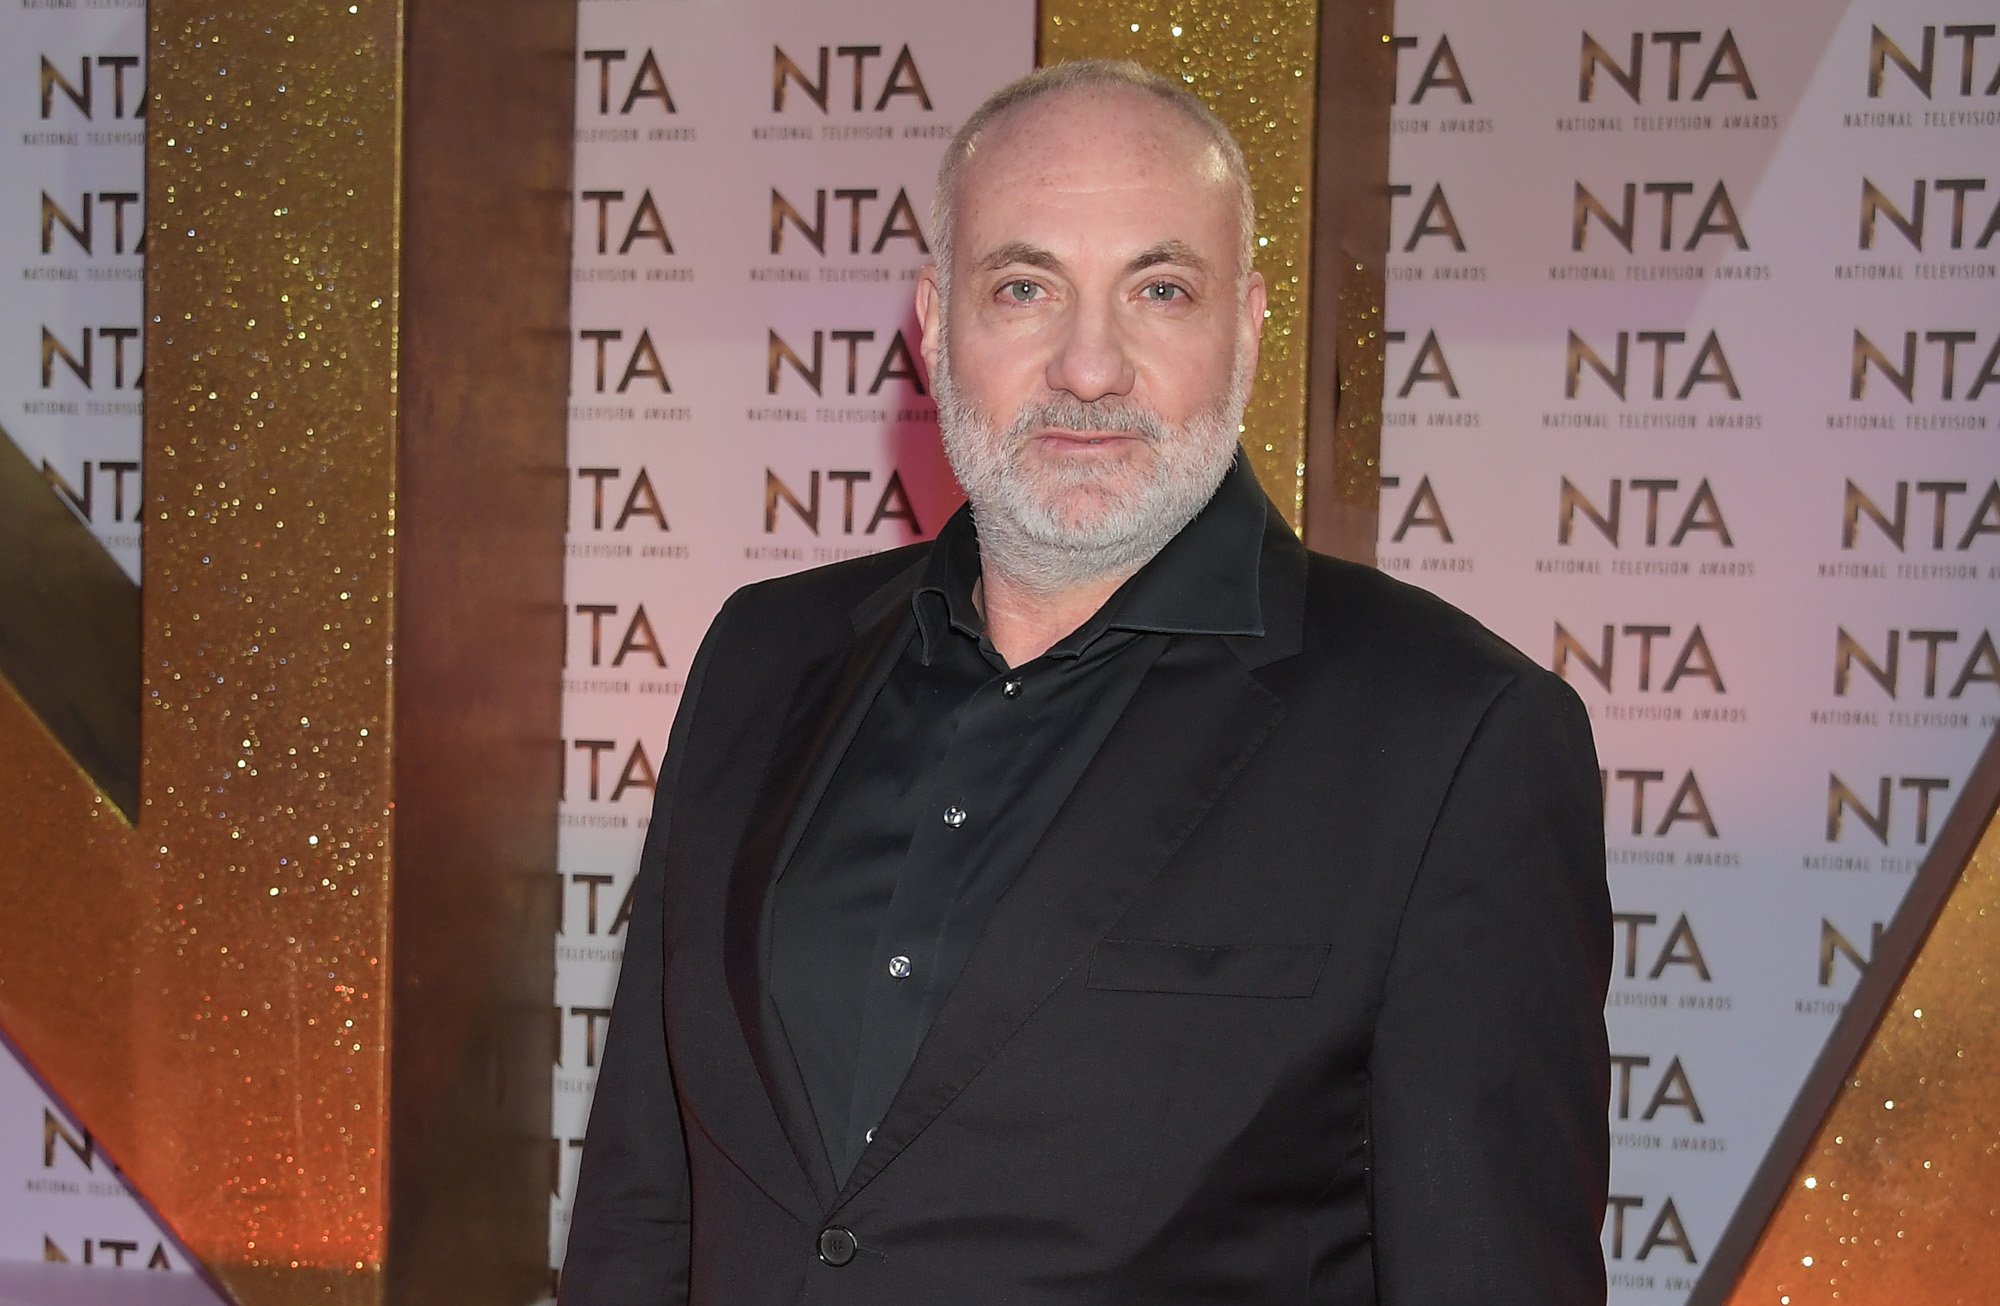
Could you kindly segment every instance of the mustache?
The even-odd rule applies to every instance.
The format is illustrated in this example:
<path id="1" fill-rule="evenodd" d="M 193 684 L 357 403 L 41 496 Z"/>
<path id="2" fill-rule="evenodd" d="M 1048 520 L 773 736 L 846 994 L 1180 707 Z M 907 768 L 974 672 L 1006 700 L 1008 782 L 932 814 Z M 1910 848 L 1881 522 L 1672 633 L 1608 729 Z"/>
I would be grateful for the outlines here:
<path id="1" fill-rule="evenodd" d="M 1166 436 L 1166 425 L 1160 417 L 1149 409 L 1119 399 L 1079 400 L 1072 396 L 1057 396 L 1023 407 L 1006 434 L 1011 443 L 1038 429 L 1053 428 L 1082 432 L 1098 431 L 1136 434 L 1155 444 Z"/>

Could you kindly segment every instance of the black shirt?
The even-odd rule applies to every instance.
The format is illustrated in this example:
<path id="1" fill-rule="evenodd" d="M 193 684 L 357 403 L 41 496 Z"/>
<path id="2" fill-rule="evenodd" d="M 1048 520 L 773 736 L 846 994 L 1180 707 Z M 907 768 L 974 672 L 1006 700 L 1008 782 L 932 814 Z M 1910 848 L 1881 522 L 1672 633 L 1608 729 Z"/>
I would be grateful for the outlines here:
<path id="1" fill-rule="evenodd" d="M 991 913 L 1067 799 L 1152 663 L 1174 635 L 1261 635 L 1258 565 L 1267 501 L 1240 456 L 1208 506 L 1078 629 L 1032 662 L 1010 669 L 988 639 L 971 595 L 979 575 L 976 531 L 963 508 L 940 531 L 913 599 L 914 630 L 833 776 L 775 893 L 771 932 L 771 983 L 775 1002 L 836 1175 L 844 1180 L 882 1118 Z"/>

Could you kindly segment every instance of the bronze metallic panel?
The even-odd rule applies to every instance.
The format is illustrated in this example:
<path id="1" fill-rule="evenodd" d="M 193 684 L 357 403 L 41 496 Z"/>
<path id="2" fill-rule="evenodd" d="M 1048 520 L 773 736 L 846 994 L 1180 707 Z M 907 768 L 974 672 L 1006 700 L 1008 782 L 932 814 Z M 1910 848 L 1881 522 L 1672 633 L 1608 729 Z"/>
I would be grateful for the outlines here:
<path id="1" fill-rule="evenodd" d="M 1264 486 L 1298 530 L 1305 505 L 1307 367 L 1313 270 L 1315 101 L 1317 83 L 1319 0 L 1041 0 L 1039 59 L 1043 65 L 1081 58 L 1131 58 L 1167 76 L 1179 77 L 1210 104 L 1237 134 L 1250 165 L 1258 213 L 1256 261 L 1269 286 L 1269 302 L 1258 378 L 1246 413 L 1244 446 Z"/>
<path id="2" fill-rule="evenodd" d="M 0 696 L 0 855 L 16 899 L 0 920 L 0 1023 L 209 1272 L 240 1302 L 530 1302 L 546 1283 L 546 1178 L 557 768 L 573 7 L 518 1 L 215 6 L 157 0 L 151 5 L 142 754 L 136 831 L 125 827 L 12 696 Z"/>
<path id="3" fill-rule="evenodd" d="M 139 592 L 136 586 L 4 431 L 0 431 L 0 681 L 21 697 L 63 749 L 128 821 L 137 811 L 139 755 Z"/>
<path id="4" fill-rule="evenodd" d="M 415 1305 L 532 1302 L 549 1282 L 549 1141 L 557 1027 L 550 1021 L 560 891 L 556 869 L 568 464 L 566 458 L 576 10 L 573 4 L 459 0 L 410 6 L 404 166 L 394 787 L 396 805 L 388 1257 L 390 1301 Z"/>
<path id="5" fill-rule="evenodd" d="M 1384 364 L 1385 265 L 1388 241 L 1389 130 L 1394 78 L 1394 0 L 1329 0 L 1321 14 L 1314 181 L 1313 250 L 1309 320 L 1317 326 L 1310 336 L 1305 437 L 1304 538 L 1311 548 L 1371 565 L 1376 557 Z"/>
<path id="6" fill-rule="evenodd" d="M 2000 1273 L 2000 1051 L 2000 733 L 1995 734 L 1975 768 L 1752 1184 L 1690 1299 L 1691 1306 L 1804 1306 L 1838 1302 L 1973 1306 L 1992 1301 Z"/>

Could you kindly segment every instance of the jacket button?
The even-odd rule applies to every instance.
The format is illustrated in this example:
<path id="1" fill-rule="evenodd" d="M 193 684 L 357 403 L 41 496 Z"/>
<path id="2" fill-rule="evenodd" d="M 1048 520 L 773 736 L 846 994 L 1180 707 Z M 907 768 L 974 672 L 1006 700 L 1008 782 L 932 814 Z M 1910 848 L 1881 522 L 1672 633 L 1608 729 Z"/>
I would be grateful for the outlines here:
<path id="1" fill-rule="evenodd" d="M 858 1248 L 858 1240 L 850 1230 L 837 1225 L 824 1228 L 818 1236 L 817 1247 L 819 1258 L 826 1264 L 833 1267 L 845 1266 L 853 1260 Z"/>

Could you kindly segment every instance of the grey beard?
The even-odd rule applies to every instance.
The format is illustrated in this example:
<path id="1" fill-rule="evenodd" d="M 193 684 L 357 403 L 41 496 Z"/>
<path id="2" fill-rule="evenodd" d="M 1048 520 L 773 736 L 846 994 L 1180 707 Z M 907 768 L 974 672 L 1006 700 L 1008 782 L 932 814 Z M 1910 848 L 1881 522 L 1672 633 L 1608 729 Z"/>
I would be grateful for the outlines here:
<path id="1" fill-rule="evenodd" d="M 933 383 L 945 453 L 970 503 L 978 534 L 981 565 L 1031 594 L 1050 595 L 1135 572 L 1192 520 L 1214 493 L 1234 459 L 1248 381 L 1240 362 L 1233 370 L 1230 390 L 1218 406 L 1175 428 L 1147 409 L 1116 400 L 1082 401 L 1063 395 L 1027 407 L 1000 433 L 958 392 L 944 358 Z M 1029 432 L 1047 427 L 1136 433 L 1149 444 L 1155 458 L 1149 475 L 1125 499 L 1082 513 L 1063 513 L 1058 506 L 1068 492 L 1097 485 L 1100 469 L 1051 467 L 1030 475 L 1018 460 Z"/>

